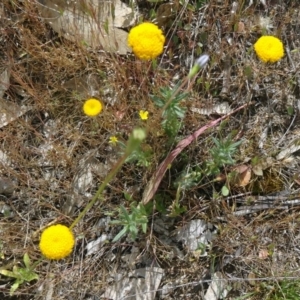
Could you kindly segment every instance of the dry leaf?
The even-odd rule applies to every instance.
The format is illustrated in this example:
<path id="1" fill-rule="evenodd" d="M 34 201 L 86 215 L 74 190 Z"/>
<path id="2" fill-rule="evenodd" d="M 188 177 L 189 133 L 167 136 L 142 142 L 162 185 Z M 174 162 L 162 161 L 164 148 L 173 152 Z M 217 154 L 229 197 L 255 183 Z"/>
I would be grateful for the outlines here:
<path id="1" fill-rule="evenodd" d="M 0 75 L 0 100 L 4 95 L 4 94 L 9 87 L 10 83 L 10 71 L 9 69 L 5 69 Z"/>
<path id="2" fill-rule="evenodd" d="M 101 82 L 101 78 L 99 75 L 90 73 L 88 74 L 80 74 L 76 77 L 71 78 L 71 79 L 64 82 L 63 82 L 61 86 L 65 89 L 75 94 L 79 97 L 81 98 L 92 97 L 100 98 L 101 83 L 103 89 L 103 79 Z"/>
<path id="3" fill-rule="evenodd" d="M 229 105 L 227 102 L 223 102 L 217 104 L 212 107 L 208 108 L 209 107 L 200 108 L 196 108 L 192 107 L 191 110 L 193 112 L 200 113 L 198 114 L 205 115 L 210 115 L 214 114 L 223 115 L 230 113 L 231 110 Z"/>
<path id="4" fill-rule="evenodd" d="M 162 3 L 158 8 L 156 13 L 156 17 L 155 21 L 159 27 L 167 26 L 170 21 L 176 16 L 177 6 L 175 3 Z"/>
<path id="5" fill-rule="evenodd" d="M 106 291 L 99 297 L 102 299 L 112 299 L 116 300 L 123 299 L 150 300 L 156 299 L 156 292 L 159 287 L 165 272 L 163 268 L 157 267 L 145 267 L 147 268 L 142 268 L 131 271 L 124 275 L 119 274 L 115 281 L 111 284 L 106 286 Z"/>
<path id="6" fill-rule="evenodd" d="M 20 117 L 32 108 L 25 106 L 18 106 L 18 105 L 2 99 L 0 99 L 0 128 L 4 127 L 5 126 L 14 121 Z"/>
<path id="7" fill-rule="evenodd" d="M 228 282 L 225 276 L 220 272 L 215 272 L 212 277 L 212 281 L 208 288 L 206 293 L 204 297 L 204 300 L 211 300 L 226 299 L 228 293 L 230 289 Z"/>
<path id="8" fill-rule="evenodd" d="M 240 165 L 236 167 L 235 166 L 234 170 L 237 174 L 236 177 L 236 185 L 240 187 L 244 187 L 249 184 L 251 177 L 251 169 L 249 166 L 245 165 Z"/>
<path id="9" fill-rule="evenodd" d="M 15 120 L 27 112 L 30 108 L 25 106 L 21 106 L 21 107 L 16 104 L 6 100 L 2 98 L 10 85 L 10 77 L 11 73 L 9 68 L 6 68 L 0 75 L 0 128 L 1 128 L 7 125 Z"/>
<path id="10" fill-rule="evenodd" d="M 294 153 L 300 150 L 300 139 L 295 139 L 292 143 L 288 145 L 288 147 L 281 151 L 276 157 L 277 160 L 282 160 L 287 158 L 293 154 Z"/>
<path id="11" fill-rule="evenodd" d="M 123 3 L 119 0 L 107 1 L 90 0 L 85 2 L 81 1 L 70 2 L 67 6 L 65 1 L 61 1 L 39 0 L 38 6 L 42 16 L 51 26 L 59 34 L 69 40 L 87 45 L 93 47 L 97 47 L 102 46 L 105 51 L 112 52 L 117 52 L 120 54 L 125 54 L 132 51 L 127 44 L 127 39 L 128 33 L 117 27 L 126 27 L 132 25 L 135 21 L 137 17 L 137 13 L 130 7 Z"/>
<path id="12" fill-rule="evenodd" d="M 117 120 L 120 121 L 122 120 L 125 115 L 126 111 L 125 110 L 121 111 L 119 110 L 115 112 L 114 113 L 114 114 Z"/>
<path id="13" fill-rule="evenodd" d="M 268 258 L 269 254 L 268 250 L 264 249 L 261 249 L 259 252 L 259 257 L 260 259 L 264 259 Z"/>
<path id="14" fill-rule="evenodd" d="M 241 174 L 245 172 L 250 167 L 244 164 L 243 165 L 239 165 L 234 168 L 234 172 L 235 171 L 239 174 Z"/>
<path id="15" fill-rule="evenodd" d="M 295 174 L 293 178 L 295 182 L 299 185 L 300 185 L 300 174 L 298 173 L 296 174 Z"/>
<path id="16" fill-rule="evenodd" d="M 245 33 L 245 26 L 243 22 L 239 21 L 237 25 L 237 32 L 240 33 Z"/>
<path id="17" fill-rule="evenodd" d="M 252 170 L 255 175 L 259 176 L 263 176 L 263 170 L 261 165 L 256 165 L 252 167 Z"/>
<path id="18" fill-rule="evenodd" d="M 251 272 L 248 274 L 248 281 L 250 285 L 255 286 L 256 284 L 256 280 L 255 282 L 256 277 L 255 273 Z"/>
<path id="19" fill-rule="evenodd" d="M 239 176 L 242 176 L 240 177 L 240 181 L 239 185 L 240 187 L 244 187 L 249 184 L 251 177 L 251 170 L 250 168 Z"/>

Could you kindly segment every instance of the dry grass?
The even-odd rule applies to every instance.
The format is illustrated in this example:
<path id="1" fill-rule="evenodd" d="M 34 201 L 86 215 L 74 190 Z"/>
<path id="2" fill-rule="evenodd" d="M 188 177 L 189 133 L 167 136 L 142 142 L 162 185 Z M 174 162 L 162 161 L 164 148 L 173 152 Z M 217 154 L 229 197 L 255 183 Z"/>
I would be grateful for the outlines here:
<path id="1" fill-rule="evenodd" d="M 272 299 L 272 293 L 261 282 L 265 282 L 275 289 L 281 284 L 277 277 L 299 276 L 299 210 L 295 202 L 280 209 L 289 196 L 278 193 L 285 190 L 297 200 L 299 168 L 297 152 L 278 160 L 278 154 L 290 145 L 296 145 L 299 128 L 299 76 L 300 46 L 298 1 L 270 0 L 266 8 L 258 2 L 248 7 L 245 1 L 236 1 L 238 8 L 234 14 L 232 1 L 211 0 L 201 5 L 196 1 L 189 4 L 193 7 L 199 4 L 200 9 L 193 11 L 176 3 L 177 11 L 166 28 L 167 48 L 155 68 L 150 63 L 137 61 L 132 55 L 121 56 L 82 46 L 59 37 L 39 15 L 35 1 L 6 1 L 0 4 L 0 68 L 11 72 L 9 89 L 4 94 L 3 105 L 19 107 L 23 105 L 30 108 L 28 112 L 1 128 L 1 150 L 9 157 L 1 163 L 1 176 L 13 182 L 15 191 L 0 198 L 14 212 L 12 217 L 1 217 L 1 238 L 3 257 L 0 262 L 3 268 L 20 262 L 26 251 L 34 262 L 40 257 L 37 232 L 42 228 L 55 220 L 69 225 L 88 201 L 119 156 L 118 150 L 108 144 L 109 136 L 116 135 L 125 142 L 134 127 L 142 124 L 137 115 L 139 110 L 146 109 L 150 112 L 147 146 L 154 153 L 149 169 L 127 163 L 106 190 L 104 202 L 95 206 L 75 229 L 78 239 L 73 256 L 61 262 L 44 262 L 38 266 L 39 281 L 29 285 L 24 284 L 17 291 L 15 299 L 46 299 L 47 292 L 53 291 L 52 299 L 86 299 L 90 296 L 100 296 L 116 272 L 126 274 L 135 264 L 129 265 L 122 260 L 123 255 L 130 252 L 134 244 L 140 254 L 138 263 L 157 262 L 165 271 L 162 285 L 173 281 L 176 287 L 166 299 L 202 299 L 208 284 L 213 271 L 222 271 L 231 281 L 232 290 L 227 299 L 235 299 L 247 293 L 252 294 L 248 299 Z M 185 103 L 188 110 L 179 139 L 193 132 L 217 115 L 204 116 L 196 113 L 194 108 L 212 108 L 223 100 L 233 108 L 252 101 L 253 105 L 204 135 L 177 158 L 161 184 L 159 191 L 168 207 L 175 198 L 176 190 L 172 183 L 186 167 L 202 166 L 209 157 L 209 151 L 213 145 L 211 137 L 225 138 L 230 134 L 243 141 L 235 158 L 238 164 L 249 164 L 255 156 L 263 168 L 263 176 L 252 175 L 251 181 L 244 187 L 231 185 L 231 197 L 248 191 L 253 197 L 249 203 L 249 195 L 233 198 L 215 197 L 225 182 L 214 182 L 211 177 L 205 177 L 200 184 L 185 192 L 179 202 L 188 208 L 185 213 L 176 218 L 164 217 L 170 234 L 190 220 L 200 218 L 212 222 L 218 229 L 218 238 L 214 241 L 207 257 L 195 257 L 182 249 L 184 256 L 179 259 L 170 245 L 166 245 L 159 234 L 152 230 L 133 244 L 122 242 L 104 245 L 99 252 L 91 256 L 86 256 L 85 245 L 106 230 L 96 224 L 107 212 L 116 217 L 119 204 L 128 205 L 122 193 L 127 192 L 138 202 L 150 177 L 172 147 L 161 133 L 159 109 L 149 99 L 149 94 L 158 94 L 159 88 L 177 83 L 174 77 L 183 78 L 201 50 L 212 57 L 209 66 L 201 73 L 202 77 L 193 87 L 190 97 Z M 263 65 L 254 54 L 252 44 L 266 31 L 282 39 L 287 51 L 285 57 L 275 65 Z M 273 199 L 269 208 L 239 217 L 233 213 L 241 206 L 252 206 L 260 201 L 255 195 L 273 194 L 282 195 L 282 200 Z M 91 95 L 102 98 L 107 108 L 99 118 L 91 119 L 84 116 L 81 109 L 83 101 Z M 83 188 L 77 181 L 89 166 L 93 174 L 93 182 Z M 0 299 L 7 299 L 11 282 L 1 276 Z M 147 20 L 151 9 L 157 10 L 158 6 L 142 1 L 138 4 Z M 268 29 L 262 28 L 261 19 L 270 16 Z M 163 217 L 154 211 L 149 224 L 156 218 Z M 250 283 L 249 276 L 263 279 Z M 108 234 L 113 236 L 118 232 L 113 228 Z M 288 107 L 293 108 L 293 114 L 288 114 Z M 199 284 L 207 279 L 208 283 Z"/>

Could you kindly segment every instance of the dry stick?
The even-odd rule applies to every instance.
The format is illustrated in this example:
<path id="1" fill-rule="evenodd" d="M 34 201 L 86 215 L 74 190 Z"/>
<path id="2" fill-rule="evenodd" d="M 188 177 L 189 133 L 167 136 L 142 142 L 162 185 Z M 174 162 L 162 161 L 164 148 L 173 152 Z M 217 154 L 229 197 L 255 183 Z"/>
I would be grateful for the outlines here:
<path id="1" fill-rule="evenodd" d="M 195 131 L 195 132 L 179 142 L 176 147 L 165 159 L 160 165 L 152 176 L 148 184 L 145 189 L 143 196 L 142 203 L 145 205 L 152 199 L 155 194 L 164 175 L 168 167 L 181 152 L 185 148 L 201 135 L 204 132 L 208 129 L 213 127 L 223 120 L 227 118 L 238 111 L 252 104 L 251 102 L 243 105 L 231 112 L 226 115 L 215 120 L 210 122 L 204 126 Z"/>

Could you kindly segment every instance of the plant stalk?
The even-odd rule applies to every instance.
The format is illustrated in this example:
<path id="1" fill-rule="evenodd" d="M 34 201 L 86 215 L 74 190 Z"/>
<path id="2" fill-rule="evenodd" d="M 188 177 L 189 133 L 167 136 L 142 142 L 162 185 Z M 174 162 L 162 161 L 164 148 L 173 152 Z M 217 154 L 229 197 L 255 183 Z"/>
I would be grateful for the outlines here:
<path id="1" fill-rule="evenodd" d="M 134 129 L 132 134 L 128 142 L 124 155 L 123 155 L 105 178 L 90 202 L 86 205 L 84 209 L 73 222 L 69 228 L 70 228 L 71 231 L 77 224 L 85 215 L 92 207 L 95 203 L 100 197 L 108 183 L 113 179 L 127 159 L 131 154 L 134 151 L 138 148 L 141 142 L 145 139 L 146 135 L 146 133 L 141 129 Z"/>

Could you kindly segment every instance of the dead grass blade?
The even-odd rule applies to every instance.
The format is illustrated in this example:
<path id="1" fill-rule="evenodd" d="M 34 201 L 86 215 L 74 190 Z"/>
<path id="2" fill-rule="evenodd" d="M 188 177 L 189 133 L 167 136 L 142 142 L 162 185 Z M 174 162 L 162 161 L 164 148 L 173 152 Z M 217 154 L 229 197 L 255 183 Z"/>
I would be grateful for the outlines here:
<path id="1" fill-rule="evenodd" d="M 227 118 L 233 114 L 252 104 L 250 103 L 246 103 L 233 111 L 221 117 L 216 120 L 210 122 L 204 126 L 201 127 L 192 134 L 187 137 L 179 142 L 176 147 L 165 159 L 159 166 L 155 172 L 152 176 L 148 184 L 145 189 L 143 196 L 142 203 L 145 205 L 152 199 L 155 194 L 164 175 L 168 167 L 182 151 L 184 149 L 208 129 L 215 126 L 223 120 Z"/>

